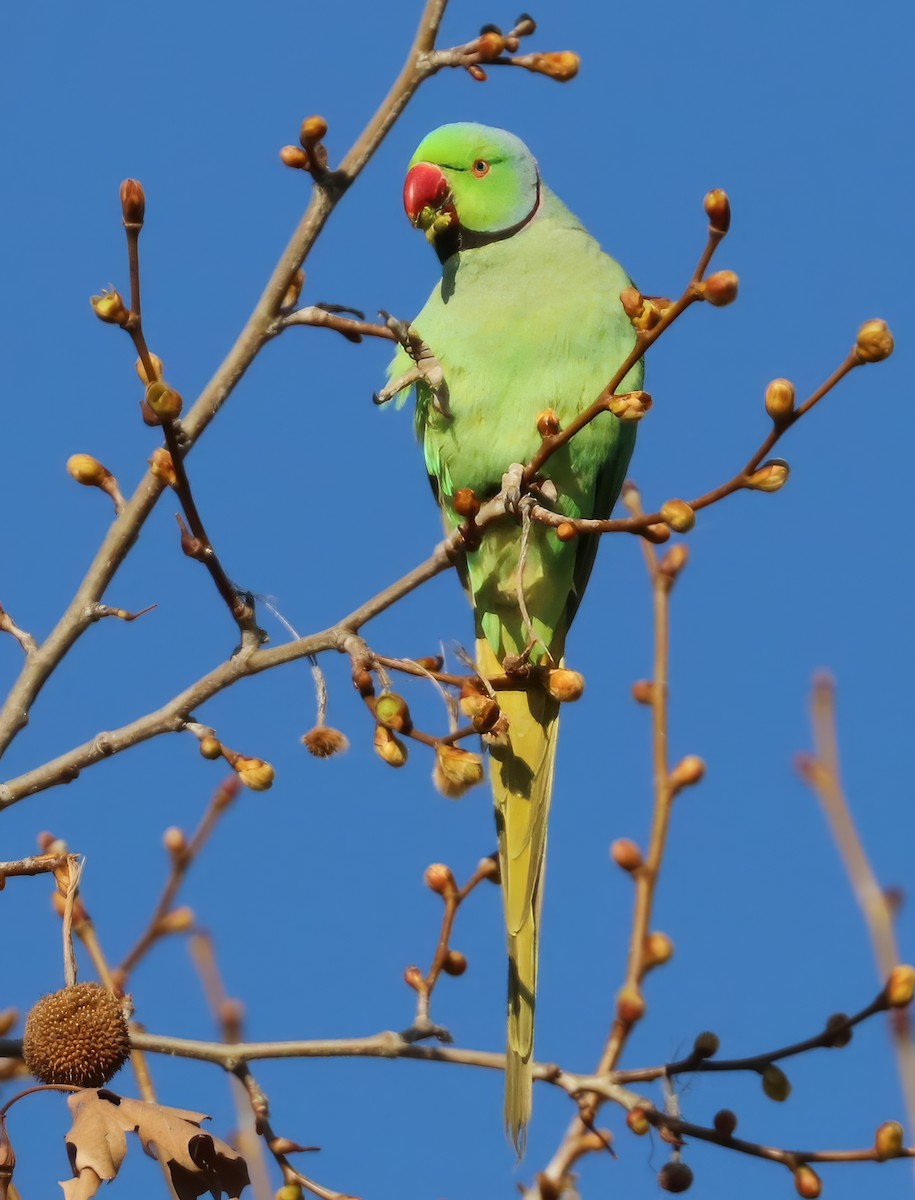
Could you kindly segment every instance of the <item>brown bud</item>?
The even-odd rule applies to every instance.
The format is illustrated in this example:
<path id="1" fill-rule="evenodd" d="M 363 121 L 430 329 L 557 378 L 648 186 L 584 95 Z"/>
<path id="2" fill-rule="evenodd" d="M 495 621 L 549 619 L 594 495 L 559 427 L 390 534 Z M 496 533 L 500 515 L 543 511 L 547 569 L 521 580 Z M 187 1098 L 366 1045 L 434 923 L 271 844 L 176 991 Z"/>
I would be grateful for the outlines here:
<path id="1" fill-rule="evenodd" d="M 258 791 L 268 790 L 272 786 L 275 776 L 275 771 L 271 764 L 258 758 L 238 755 L 231 764 L 235 770 L 242 783 L 251 790 Z"/>
<path id="2" fill-rule="evenodd" d="M 534 18 L 525 12 L 520 14 L 517 18 L 512 33 L 518 37 L 530 36 L 535 32 L 537 27 Z"/>
<path id="3" fill-rule="evenodd" d="M 497 854 L 493 854 L 480 860 L 477 867 L 477 873 L 480 877 L 497 884 L 500 882 L 500 870 Z"/>
<path id="4" fill-rule="evenodd" d="M 103 289 L 101 293 L 90 297 L 90 302 L 96 316 L 104 322 L 122 326 L 126 324 L 130 317 L 129 311 L 125 305 L 121 296 L 116 290 Z"/>
<path id="5" fill-rule="evenodd" d="M 650 409 L 653 402 L 651 396 L 642 390 L 610 396 L 607 401 L 607 410 L 623 422 L 632 422 L 639 421 Z"/>
<path id="6" fill-rule="evenodd" d="M 145 214 L 145 193 L 141 183 L 137 180 L 128 178 L 120 184 L 120 198 L 124 225 L 142 225 Z"/>
<path id="7" fill-rule="evenodd" d="M 654 691 L 652 682 L 649 680 L 638 680 L 632 685 L 631 692 L 633 698 L 637 703 L 650 706 L 653 702 L 654 698 Z"/>
<path id="8" fill-rule="evenodd" d="M 717 1034 L 711 1031 L 704 1031 L 695 1038 L 692 1054 L 697 1058 L 702 1059 L 706 1059 L 714 1056 L 720 1048 L 720 1040 Z"/>
<path id="9" fill-rule="evenodd" d="M 19 1017 L 18 1009 L 12 1008 L 8 1008 L 0 1011 L 0 1037 L 6 1037 L 17 1024 Z"/>
<path id="10" fill-rule="evenodd" d="M 651 968 L 661 965 L 671 959 L 674 953 L 674 944 L 669 936 L 659 931 L 652 931 L 646 937 L 644 950 L 646 967 Z"/>
<path id="11" fill-rule="evenodd" d="M 485 31 L 477 40 L 477 52 L 482 62 L 493 62 L 505 50 L 505 40 L 503 36 L 493 31 Z"/>
<path id="12" fill-rule="evenodd" d="M 650 525 L 640 531 L 642 537 L 653 544 L 662 544 L 669 540 L 671 535 L 670 528 L 665 524 L 658 523 Z"/>
<path id="13" fill-rule="evenodd" d="M 794 413 L 795 399 L 795 387 L 788 379 L 778 378 L 770 382 L 766 389 L 765 396 L 765 405 L 767 413 L 776 424 L 782 424 Z"/>
<path id="14" fill-rule="evenodd" d="M 634 286 L 630 285 L 623 289 L 620 294 L 620 300 L 625 313 L 631 320 L 636 319 L 642 311 L 643 305 L 643 298 L 640 292 Z"/>
<path id="15" fill-rule="evenodd" d="M 583 693 L 585 686 L 584 677 L 578 672 L 564 668 L 548 670 L 545 686 L 547 691 L 553 698 L 562 703 L 578 700 Z"/>
<path id="16" fill-rule="evenodd" d="M 843 1013 L 832 1014 L 827 1020 L 825 1030 L 828 1036 L 827 1046 L 834 1048 L 840 1048 L 846 1046 L 852 1039 L 852 1029 L 848 1027 L 848 1016 Z"/>
<path id="17" fill-rule="evenodd" d="M 536 420 L 536 425 L 538 433 L 544 438 L 556 435 L 560 432 L 560 423 L 557 415 L 552 408 L 547 408 L 539 413 Z"/>
<path id="18" fill-rule="evenodd" d="M 634 1024 L 644 1016 L 647 1006 L 643 996 L 637 987 L 626 985 L 618 992 L 616 1002 L 616 1012 L 618 1019 L 628 1025 Z"/>
<path id="19" fill-rule="evenodd" d="M 298 169 L 306 171 L 310 170 L 311 163 L 309 156 L 303 148 L 291 145 L 287 145 L 282 147 L 279 153 L 280 158 L 284 165 L 293 169 Z"/>
<path id="20" fill-rule="evenodd" d="M 187 840 L 183 831 L 179 828 L 174 826 L 166 829 L 163 835 L 163 843 L 165 848 L 170 855 L 175 858 L 182 858 L 187 850 Z"/>
<path id="21" fill-rule="evenodd" d="M 353 685 L 359 693 L 361 697 L 366 698 L 374 696 L 374 683 L 372 673 L 368 670 L 364 668 L 359 668 L 353 672 Z"/>
<path id="22" fill-rule="evenodd" d="M 808 1164 L 803 1164 L 794 1170 L 794 1182 L 797 1194 L 805 1200 L 816 1200 L 821 1195 L 822 1183 L 816 1172 Z"/>
<path id="23" fill-rule="evenodd" d="M 643 1106 L 637 1105 L 627 1112 L 626 1123 L 629 1129 L 638 1136 L 642 1136 L 648 1133 L 651 1127 L 646 1110 Z"/>
<path id="24" fill-rule="evenodd" d="M 688 560 L 688 547 L 682 543 L 678 543 L 671 547 L 660 561 L 658 569 L 660 573 L 673 581 L 684 568 Z"/>
<path id="25" fill-rule="evenodd" d="M 83 485 L 104 488 L 112 477 L 110 472 L 96 459 L 89 454 L 78 453 L 70 456 L 65 467 L 72 478 Z"/>
<path id="26" fill-rule="evenodd" d="M 443 895 L 453 894 L 457 888 L 453 873 L 447 865 L 439 863 L 435 863 L 426 868 L 424 875 L 424 884 L 436 894 Z"/>
<path id="27" fill-rule="evenodd" d="M 300 267 L 293 276 L 285 293 L 281 304 L 281 308 L 286 309 L 294 308 L 298 302 L 304 285 L 305 277 L 305 273 Z"/>
<path id="28" fill-rule="evenodd" d="M 481 504 L 472 488 L 460 488 L 453 493 L 452 504 L 455 512 L 466 519 L 474 519 L 480 510 Z"/>
<path id="29" fill-rule="evenodd" d="M 214 760 L 222 756 L 223 752 L 223 747 L 220 741 L 214 735 L 205 735 L 200 741 L 199 748 L 201 755 L 207 759 Z"/>
<path id="30" fill-rule="evenodd" d="M 640 848 L 633 840 L 626 838 L 618 838 L 610 846 L 610 856 L 613 862 L 622 869 L 631 873 L 637 871 L 643 864 L 643 856 Z"/>
<path id="31" fill-rule="evenodd" d="M 304 119 L 300 128 L 300 142 L 306 149 L 320 141 L 326 136 L 328 128 L 327 121 L 322 117 L 315 114 Z"/>
<path id="32" fill-rule="evenodd" d="M 556 528 L 556 534 L 559 540 L 564 543 L 573 541 L 578 536 L 578 532 L 575 526 L 568 522 L 562 522 Z"/>
<path id="33" fill-rule="evenodd" d="M 887 358 L 892 354 L 894 347 L 894 340 L 891 332 L 885 321 L 877 318 L 864 323 L 858 331 L 855 348 L 856 357 L 860 363 L 871 363 L 881 361 Z"/>
<path id="34" fill-rule="evenodd" d="M 912 1000 L 915 989 L 915 967 L 908 965 L 899 965 L 894 968 L 889 977 L 885 990 L 886 999 L 889 1006 L 899 1008 L 907 1006 Z"/>
<path id="35" fill-rule="evenodd" d="M 398 738 L 385 727 L 378 724 L 375 729 L 374 740 L 374 750 L 388 765 L 398 768 L 405 764 L 408 756 L 406 747 Z"/>
<path id="36" fill-rule="evenodd" d="M 700 293 L 704 299 L 714 306 L 718 307 L 725 306 L 731 303 L 737 298 L 738 290 L 738 277 L 733 271 L 723 270 L 714 273 L 699 285 Z"/>
<path id="37" fill-rule="evenodd" d="M 488 78 L 486 71 L 477 64 L 472 64 L 467 67 L 467 71 L 474 80 L 480 82 L 486 82 Z"/>
<path id="38" fill-rule="evenodd" d="M 142 359 L 138 358 L 135 363 L 135 370 L 141 382 L 146 385 L 162 378 L 163 374 L 163 362 L 157 354 L 149 353 L 150 364 L 155 372 L 152 379 L 147 377 L 148 373 Z"/>
<path id="39" fill-rule="evenodd" d="M 160 447 L 155 449 L 149 459 L 147 459 L 152 475 L 166 485 L 174 488 L 177 484 L 177 477 L 170 451 Z"/>
<path id="40" fill-rule="evenodd" d="M 661 518 L 674 532 L 685 533 L 691 530 L 695 524 L 695 512 L 687 502 L 679 499 L 672 499 L 665 502 L 660 511 Z"/>
<path id="41" fill-rule="evenodd" d="M 449 744 L 440 743 L 436 747 L 436 761 L 433 773 L 433 781 L 440 792 L 448 798 L 456 799 L 460 797 L 470 788 L 482 782 L 484 777 L 482 761 L 478 755 Z"/>
<path id="42" fill-rule="evenodd" d="M 164 915 L 156 924 L 156 932 L 162 935 L 187 932 L 193 928 L 195 918 L 193 910 L 188 905 L 173 909 Z"/>
<path id="43" fill-rule="evenodd" d="M 903 1148 L 904 1140 L 904 1131 L 902 1125 L 895 1121 L 888 1121 L 881 1124 L 877 1129 L 875 1133 L 874 1145 L 876 1154 L 879 1161 L 884 1161 L 899 1156 Z"/>
<path id="44" fill-rule="evenodd" d="M 412 721 L 406 701 L 398 694 L 391 692 L 385 692 L 375 701 L 374 712 L 377 721 L 392 731 L 409 733 L 412 728 Z"/>
<path id="45" fill-rule="evenodd" d="M 349 748 L 349 741 L 343 733 L 333 728 L 321 725 L 315 727 L 302 736 L 302 742 L 312 755 L 319 758 L 325 759 L 344 752 Z"/>
<path id="46" fill-rule="evenodd" d="M 693 1181 L 693 1172 L 687 1164 L 679 1160 L 671 1160 L 662 1167 L 658 1174 L 658 1183 L 662 1190 L 674 1193 L 682 1193 L 689 1189 Z"/>
<path id="47" fill-rule="evenodd" d="M 770 1063 L 761 1074 L 763 1091 L 769 1099 L 781 1103 L 787 1099 L 791 1091 L 791 1084 L 784 1072 L 777 1066 Z"/>
<path id="48" fill-rule="evenodd" d="M 567 82 L 577 75 L 580 64 L 580 58 L 576 53 L 568 51 L 532 54 L 516 60 L 518 64 L 534 72 L 543 74 L 550 78 L 560 82 Z"/>
<path id="49" fill-rule="evenodd" d="M 183 402 L 180 394 L 170 387 L 163 381 L 155 381 L 147 385 L 144 399 L 146 403 L 161 421 L 168 421 L 177 419 L 182 410 Z"/>
<path id="50" fill-rule="evenodd" d="M 412 662 L 430 672 L 437 672 L 442 669 L 444 662 L 443 656 L 438 655 L 433 656 L 421 656 L 412 658 Z"/>
<path id="51" fill-rule="evenodd" d="M 719 233 L 724 234 L 728 232 L 731 217 L 729 200 L 726 192 L 722 189 L 713 189 L 706 194 L 703 204 L 706 213 L 709 219 L 710 228 Z"/>
<path id="52" fill-rule="evenodd" d="M 471 718 L 472 725 L 478 733 L 485 733 L 491 730 L 501 716 L 501 710 L 497 702 L 489 696 L 480 696 L 476 699 L 461 700 L 462 711 Z"/>
<path id="53" fill-rule="evenodd" d="M 419 992 L 425 991 L 425 984 L 423 975 L 419 967 L 415 965 L 411 965 L 404 969 L 403 976 L 404 982 L 410 987 Z"/>
<path id="54" fill-rule="evenodd" d="M 140 404 L 141 416 L 145 425 L 149 427 L 159 427 L 161 423 L 158 417 L 149 406 L 143 398 L 139 403 Z"/>
<path id="55" fill-rule="evenodd" d="M 765 463 L 748 478 L 744 486 L 752 490 L 759 490 L 765 492 L 774 492 L 780 490 L 788 480 L 790 472 L 789 465 L 782 459 L 772 459 Z"/>
<path id="56" fill-rule="evenodd" d="M 467 970 L 467 960 L 464 954 L 456 950 L 450 949 L 442 964 L 442 969 L 448 974 L 452 976 L 460 976 Z"/>
<path id="57" fill-rule="evenodd" d="M 732 1111 L 727 1109 L 717 1111 L 713 1119 L 713 1125 L 716 1132 L 723 1136 L 730 1137 L 735 1132 L 738 1123 L 736 1114 Z"/>
<path id="58" fill-rule="evenodd" d="M 701 781 L 705 774 L 706 768 L 704 761 L 700 757 L 693 755 L 687 755 L 673 769 L 669 776 L 669 784 L 671 791 L 675 793 L 686 787 L 694 785 Z"/>

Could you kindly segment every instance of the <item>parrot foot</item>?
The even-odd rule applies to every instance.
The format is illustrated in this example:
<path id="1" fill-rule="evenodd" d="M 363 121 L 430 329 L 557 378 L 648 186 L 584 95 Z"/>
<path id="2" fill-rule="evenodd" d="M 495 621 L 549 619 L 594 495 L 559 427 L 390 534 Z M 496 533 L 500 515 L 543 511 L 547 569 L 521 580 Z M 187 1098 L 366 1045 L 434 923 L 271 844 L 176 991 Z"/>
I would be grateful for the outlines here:
<path id="1" fill-rule="evenodd" d="M 409 324 L 400 320 L 384 310 L 379 311 L 386 325 L 398 342 L 414 362 L 417 373 L 413 381 L 420 380 L 429 388 L 434 408 L 445 417 L 451 418 L 448 390 L 441 365 L 430 348 L 412 328 Z M 384 403 L 382 399 L 375 403 Z"/>
<path id="2" fill-rule="evenodd" d="M 506 512 L 520 519 L 521 512 L 523 475 L 525 469 L 523 464 L 515 463 L 510 465 L 508 469 L 503 475 L 500 496 L 504 504 Z"/>
<path id="3" fill-rule="evenodd" d="M 428 1020 L 420 1020 L 400 1034 L 402 1041 L 412 1044 L 432 1037 L 445 1044 L 452 1044 L 454 1039 L 447 1027 L 437 1025 Z"/>

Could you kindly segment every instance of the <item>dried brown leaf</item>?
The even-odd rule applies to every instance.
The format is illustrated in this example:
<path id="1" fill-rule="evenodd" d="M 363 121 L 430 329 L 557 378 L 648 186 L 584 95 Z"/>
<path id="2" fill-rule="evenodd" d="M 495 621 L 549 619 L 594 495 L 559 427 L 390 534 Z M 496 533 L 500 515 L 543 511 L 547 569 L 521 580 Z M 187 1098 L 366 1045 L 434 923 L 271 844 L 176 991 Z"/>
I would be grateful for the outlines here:
<path id="1" fill-rule="evenodd" d="M 106 1089 L 87 1090 L 72 1095 L 67 1102 L 75 1116 L 73 1126 L 67 1136 L 67 1147 L 76 1180 L 62 1184 L 67 1200 L 91 1200 L 103 1180 L 114 1179 L 126 1153 L 126 1132 L 137 1132 L 146 1153 L 165 1164 L 179 1200 L 194 1200 L 207 1193 L 217 1199 L 225 1193 L 232 1200 L 237 1200 L 249 1181 L 246 1163 L 227 1143 L 200 1129 L 200 1123 L 207 1118 L 205 1114 L 122 1097 Z"/>

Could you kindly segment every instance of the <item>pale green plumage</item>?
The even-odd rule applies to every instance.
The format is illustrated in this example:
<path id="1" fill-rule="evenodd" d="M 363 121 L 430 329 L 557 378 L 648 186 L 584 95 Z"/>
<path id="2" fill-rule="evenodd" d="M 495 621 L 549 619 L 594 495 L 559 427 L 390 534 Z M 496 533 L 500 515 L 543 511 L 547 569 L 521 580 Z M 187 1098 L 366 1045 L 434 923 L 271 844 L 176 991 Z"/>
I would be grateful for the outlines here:
<path id="1" fill-rule="evenodd" d="M 496 493 L 508 466 L 529 461 L 541 443 L 535 419 L 546 408 L 554 409 L 562 426 L 596 398 L 635 342 L 618 297 L 630 280 L 556 197 L 539 183 L 534 160 L 514 135 L 476 125 L 452 125 L 433 132 L 421 144 L 412 161 L 436 164 L 447 179 L 460 230 L 454 226 L 434 241 L 444 261 L 442 280 L 412 325 L 441 363 L 448 391 L 446 411 L 438 410 L 427 387 L 417 388 L 416 427 L 447 527 L 458 523 L 450 499 L 457 488 L 472 488 L 481 500 Z M 544 691 L 500 692 L 501 707 L 510 720 L 510 749 L 493 753 L 493 778 L 510 958 L 506 1122 L 517 1148 L 521 1146 L 530 1109 L 530 1069 L 537 962 L 537 929 L 559 706 Z M 466 582 L 476 616 L 478 667 L 482 674 L 500 674 L 504 655 L 522 653 L 529 640 L 516 597 L 521 528 L 509 517 L 488 530 L 479 549 L 466 555 Z M 538 646 L 531 657 L 560 664 L 567 631 L 593 563 L 595 539 L 560 542 L 553 530 L 533 524 L 522 582 Z M 634 429 L 603 413 L 549 460 L 545 472 L 559 490 L 555 508 L 570 517 L 608 516 L 617 497 L 634 443 Z M 486 241 L 461 230 L 492 231 L 516 226 L 535 209 L 529 220 L 507 238 L 464 249 L 454 241 Z M 620 391 L 641 387 L 641 363 L 630 372 Z M 401 352 L 390 368 L 394 376 L 410 365 Z M 486 178 L 476 178 L 470 167 L 486 163 Z"/>

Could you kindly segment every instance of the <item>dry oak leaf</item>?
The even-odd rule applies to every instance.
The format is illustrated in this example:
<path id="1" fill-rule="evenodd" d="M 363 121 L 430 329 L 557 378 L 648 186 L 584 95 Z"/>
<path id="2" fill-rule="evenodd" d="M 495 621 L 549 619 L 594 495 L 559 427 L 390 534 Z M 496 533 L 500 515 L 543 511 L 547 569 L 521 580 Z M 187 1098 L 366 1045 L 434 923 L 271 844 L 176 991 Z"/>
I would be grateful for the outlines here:
<path id="1" fill-rule="evenodd" d="M 227 1143 L 200 1129 L 200 1122 L 209 1118 L 204 1114 L 122 1097 L 106 1089 L 85 1089 L 71 1095 L 67 1102 L 74 1116 L 73 1124 L 65 1139 L 74 1179 L 61 1183 L 66 1200 L 92 1200 L 103 1182 L 115 1178 L 127 1151 L 125 1132 L 136 1132 L 147 1154 L 165 1164 L 179 1200 L 195 1200 L 207 1193 L 216 1200 L 224 1194 L 231 1200 L 236 1200 L 250 1181 L 245 1161 Z"/>

